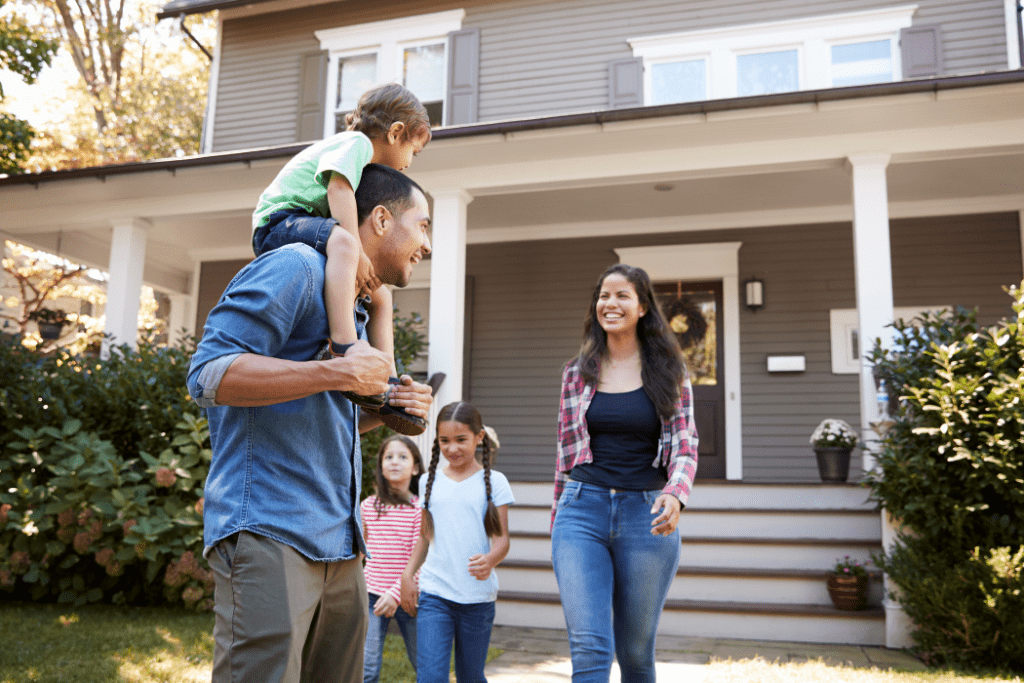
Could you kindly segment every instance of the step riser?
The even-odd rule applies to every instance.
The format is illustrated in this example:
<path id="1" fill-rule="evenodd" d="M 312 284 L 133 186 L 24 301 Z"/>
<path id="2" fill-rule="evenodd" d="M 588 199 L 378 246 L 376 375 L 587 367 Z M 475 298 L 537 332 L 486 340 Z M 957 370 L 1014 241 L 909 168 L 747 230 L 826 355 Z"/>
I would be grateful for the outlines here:
<path id="1" fill-rule="evenodd" d="M 885 617 L 857 618 L 835 618 L 811 616 L 769 615 L 760 614 L 754 615 L 713 612 L 664 610 L 659 624 L 658 633 L 664 635 L 799 642 L 842 643 L 866 645 L 885 645 Z M 541 624 L 548 628 L 566 628 L 561 606 L 557 604 L 504 601 L 499 599 L 496 608 L 495 624 L 532 627 Z"/>
<path id="2" fill-rule="evenodd" d="M 687 504 L 687 509 L 716 508 L 720 509 L 767 508 L 783 509 L 798 508 L 825 509 L 831 508 L 854 509 L 874 509 L 874 503 L 868 501 L 869 490 L 860 487 L 819 485 L 759 485 L 755 484 L 729 485 L 703 484 L 698 481 L 694 486 Z M 553 501 L 553 484 L 517 483 L 512 485 L 517 505 L 533 505 L 550 506 Z"/>
<path id="3" fill-rule="evenodd" d="M 832 604 L 828 594 L 825 578 L 792 578 L 736 577 L 680 575 L 674 578 L 669 590 L 668 599 L 691 600 L 710 600 L 727 602 L 765 604 L 811 604 L 828 606 Z M 520 592 L 544 593 L 554 596 L 558 595 L 557 580 L 552 570 L 529 569 L 503 567 L 498 570 L 501 590 Z M 871 582 L 868 598 L 869 605 L 878 606 L 882 605 L 883 589 L 880 580 Z"/>
<path id="4" fill-rule="evenodd" d="M 882 547 L 849 546 L 838 544 L 807 545 L 707 543 L 683 542 L 679 566 L 719 568 L 809 569 L 828 570 L 841 558 L 847 555 L 852 559 L 863 563 L 871 559 L 871 551 L 879 552 Z M 512 537 L 508 558 L 513 560 L 549 562 L 552 556 L 550 539 Z"/>
<path id="5" fill-rule="evenodd" d="M 688 509 L 682 516 L 678 527 L 682 537 L 748 538 L 752 537 L 773 539 L 796 538 L 837 538 L 881 541 L 881 515 L 818 511 L 777 513 L 764 512 L 750 513 L 733 513 L 693 510 Z M 550 527 L 550 514 L 548 510 L 533 508 L 511 508 L 509 515 L 509 529 L 514 533 L 546 532 Z"/>

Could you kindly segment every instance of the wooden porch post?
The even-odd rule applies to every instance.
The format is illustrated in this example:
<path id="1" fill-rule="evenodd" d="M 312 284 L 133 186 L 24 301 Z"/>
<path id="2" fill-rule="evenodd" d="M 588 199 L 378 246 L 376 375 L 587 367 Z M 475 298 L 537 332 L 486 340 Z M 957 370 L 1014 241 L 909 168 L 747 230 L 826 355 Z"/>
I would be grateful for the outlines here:
<path id="1" fill-rule="evenodd" d="M 459 187 L 430 191 L 433 198 L 433 218 L 429 320 L 428 376 L 444 372 L 446 378 L 433 402 L 437 408 L 462 398 L 463 372 L 463 356 L 466 256 L 467 208 L 473 196 Z"/>
<path id="2" fill-rule="evenodd" d="M 146 220 L 132 217 L 113 221 L 113 233 L 110 252 L 109 273 L 110 277 L 107 287 L 107 298 L 104 331 L 112 335 L 113 339 L 104 339 L 101 349 L 102 358 L 109 357 L 110 347 L 126 344 L 133 348 L 137 347 L 138 318 L 146 248 L 146 230 L 150 224 Z"/>

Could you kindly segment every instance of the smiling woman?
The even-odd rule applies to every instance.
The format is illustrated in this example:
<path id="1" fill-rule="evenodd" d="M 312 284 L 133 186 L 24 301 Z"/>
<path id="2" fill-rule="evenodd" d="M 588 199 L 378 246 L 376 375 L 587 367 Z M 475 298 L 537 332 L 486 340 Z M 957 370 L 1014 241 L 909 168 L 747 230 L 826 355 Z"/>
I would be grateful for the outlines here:
<path id="1" fill-rule="evenodd" d="M 622 264 L 611 267 L 599 278 L 584 325 L 584 341 L 578 357 L 570 361 L 564 370 L 560 408 L 552 539 L 553 562 L 569 634 L 574 681 L 608 681 L 613 657 L 617 657 L 624 681 L 654 682 L 654 644 L 658 621 L 679 560 L 680 546 L 677 525 L 696 473 L 697 445 L 690 384 L 676 338 L 657 307 L 651 282 L 645 270 Z"/>

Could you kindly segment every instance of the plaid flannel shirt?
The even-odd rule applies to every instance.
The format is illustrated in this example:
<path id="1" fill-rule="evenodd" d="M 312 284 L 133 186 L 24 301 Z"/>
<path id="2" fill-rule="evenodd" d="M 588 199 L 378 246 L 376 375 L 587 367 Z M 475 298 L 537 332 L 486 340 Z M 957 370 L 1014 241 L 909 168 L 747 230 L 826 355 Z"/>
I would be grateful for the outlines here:
<path id="1" fill-rule="evenodd" d="M 554 495 L 551 522 L 553 527 L 555 511 L 570 471 L 577 465 L 593 462 L 588 428 L 585 417 L 596 391 L 596 386 L 586 384 L 581 374 L 578 359 L 574 359 L 566 365 L 563 373 L 558 426 L 558 440 Z M 685 375 L 675 411 L 669 419 L 663 419 L 661 436 L 659 442 L 659 452 L 652 463 L 653 468 L 663 464 L 667 466 L 668 481 L 662 492 L 675 496 L 685 508 L 697 469 L 697 455 L 698 436 L 694 425 L 691 381 Z"/>

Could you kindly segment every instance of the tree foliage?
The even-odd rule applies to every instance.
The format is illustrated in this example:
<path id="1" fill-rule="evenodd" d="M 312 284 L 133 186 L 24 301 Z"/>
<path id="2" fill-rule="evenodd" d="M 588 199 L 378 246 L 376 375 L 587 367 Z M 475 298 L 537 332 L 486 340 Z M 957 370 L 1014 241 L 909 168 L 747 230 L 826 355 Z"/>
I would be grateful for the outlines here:
<path id="1" fill-rule="evenodd" d="M 867 478 L 874 497 L 902 527 L 901 539 L 878 562 L 898 588 L 896 596 L 916 626 L 913 636 L 920 651 L 930 662 L 1024 671 L 1024 498 L 1024 289 L 1012 288 L 1015 315 L 990 328 L 979 329 L 973 313 L 959 310 L 943 316 L 926 315 L 911 325 L 896 323 L 893 348 L 873 350 L 872 361 L 899 401 L 891 406 L 895 422 L 885 431 L 876 471 Z"/>
<path id="2" fill-rule="evenodd" d="M 0 69 L 8 70 L 18 75 L 28 84 L 34 83 L 43 67 L 50 64 L 52 56 L 57 48 L 57 44 L 29 25 L 23 17 L 4 7 L 4 0 L 0 0 Z M 23 162 L 28 158 L 31 140 L 34 132 L 29 124 L 7 112 L 0 111 L 0 173 L 9 174 L 20 173 Z M 0 83 L 0 105 L 5 97 Z"/>
<path id="3" fill-rule="evenodd" d="M 50 32 L 70 56 L 80 79 L 50 103 L 51 123 L 40 135 L 28 167 L 35 171 L 86 167 L 194 154 L 199 151 L 206 97 L 208 60 L 198 47 L 167 23 L 158 26 L 153 20 L 157 5 L 151 0 L 118 0 L 114 2 L 70 2 L 66 0 L 20 0 L 33 6 L 41 13 Z M 204 36 L 210 33 L 212 17 L 205 15 L 187 19 L 186 26 Z"/>

